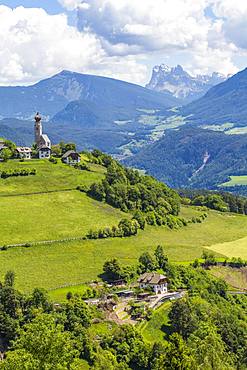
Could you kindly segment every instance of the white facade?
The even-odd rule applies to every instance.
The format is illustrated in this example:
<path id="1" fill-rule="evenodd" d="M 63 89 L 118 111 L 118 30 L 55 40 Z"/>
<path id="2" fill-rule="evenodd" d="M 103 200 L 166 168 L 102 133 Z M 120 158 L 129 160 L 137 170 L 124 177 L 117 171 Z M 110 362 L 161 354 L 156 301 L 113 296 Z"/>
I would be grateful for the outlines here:
<path id="1" fill-rule="evenodd" d="M 38 155 L 39 153 L 39 159 L 44 159 L 44 158 L 48 159 L 50 158 L 50 154 L 51 152 L 49 148 L 41 148 L 43 149 L 39 149 Z"/>
<path id="2" fill-rule="evenodd" d="M 78 163 L 80 163 L 80 158 L 76 159 L 70 158 L 72 157 L 68 157 L 64 159 L 64 163 L 65 163 L 69 164 L 74 165 Z"/>
<path id="3" fill-rule="evenodd" d="M 16 149 L 17 155 L 19 158 L 26 159 L 31 159 L 32 150 L 28 147 L 17 147 Z"/>
<path id="4" fill-rule="evenodd" d="M 156 284 L 144 283 L 140 283 L 140 288 L 142 289 L 151 288 L 155 293 L 156 294 L 166 293 L 168 291 L 167 284 L 168 283 Z"/>
<path id="5" fill-rule="evenodd" d="M 156 294 L 162 294 L 167 292 L 168 290 L 168 282 L 166 276 L 163 275 L 155 272 L 146 272 L 140 276 L 138 280 L 140 289 L 147 289 L 145 288 L 152 289 L 155 293 Z"/>

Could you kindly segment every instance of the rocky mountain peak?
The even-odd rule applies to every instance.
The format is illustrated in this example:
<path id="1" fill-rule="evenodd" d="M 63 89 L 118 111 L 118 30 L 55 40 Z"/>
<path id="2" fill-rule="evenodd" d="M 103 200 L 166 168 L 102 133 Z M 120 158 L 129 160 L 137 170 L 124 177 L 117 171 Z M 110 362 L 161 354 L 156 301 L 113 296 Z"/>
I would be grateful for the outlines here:
<path id="1" fill-rule="evenodd" d="M 150 82 L 145 86 L 152 90 L 160 92 L 167 92 L 172 93 L 173 96 L 177 98 L 183 99 L 184 104 L 190 102 L 199 98 L 205 94 L 210 88 L 224 81 L 226 77 L 217 72 L 213 72 L 212 75 L 201 75 L 193 76 L 183 69 L 182 65 L 178 65 L 174 67 L 170 67 L 165 64 L 160 64 L 162 65 L 157 65 L 153 68 L 152 75 Z"/>

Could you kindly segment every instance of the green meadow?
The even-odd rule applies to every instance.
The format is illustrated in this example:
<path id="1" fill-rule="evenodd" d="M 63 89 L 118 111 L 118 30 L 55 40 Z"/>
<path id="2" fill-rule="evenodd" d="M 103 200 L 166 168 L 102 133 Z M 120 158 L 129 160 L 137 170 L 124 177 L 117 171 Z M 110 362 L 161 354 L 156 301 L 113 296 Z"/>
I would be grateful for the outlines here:
<path id="1" fill-rule="evenodd" d="M 169 309 L 171 306 L 171 302 L 165 302 L 165 303 L 161 305 L 158 309 L 153 312 L 151 319 L 140 324 L 139 328 L 145 340 L 153 344 L 155 342 L 161 342 L 165 339 L 166 333 L 169 333 L 169 322 L 168 315 Z"/>
<path id="2" fill-rule="evenodd" d="M 9 170 L 31 168 L 35 168 L 37 172 L 36 176 L 20 177 L 10 177 L 6 179 L 0 179 L 0 196 L 5 195 L 13 195 L 30 193 L 70 189 L 74 189 L 79 185 L 89 185 L 94 182 L 101 180 L 104 176 L 105 169 L 103 167 L 96 165 L 90 165 L 91 172 L 77 170 L 60 162 L 54 164 L 46 160 L 27 160 L 23 162 L 16 160 L 12 160 L 5 163 L 0 163 L 0 171 Z"/>
<path id="3" fill-rule="evenodd" d="M 201 224 L 193 224 L 177 230 L 170 230 L 164 227 L 148 227 L 143 231 L 139 231 L 137 236 L 126 238 L 118 238 L 99 240 L 86 240 L 37 245 L 28 248 L 18 247 L 11 248 L 6 251 L 0 251 L 0 268 L 1 276 L 10 269 L 16 271 L 16 286 L 23 291 L 30 291 L 36 286 L 48 289 L 55 289 L 60 287 L 86 283 L 99 278 L 98 276 L 102 271 L 102 266 L 105 260 L 115 257 L 123 264 L 135 264 L 140 254 L 146 251 L 152 252 L 158 244 L 162 244 L 171 261 L 179 263 L 192 261 L 201 256 L 204 249 L 213 245 L 218 241 L 237 240 L 246 234 L 247 226 L 247 220 L 245 216 L 222 214 L 210 211 L 207 219 Z M 182 213 L 189 215 L 199 212 L 192 209 L 184 209 Z M 219 256 L 225 256 L 224 250 L 215 254 Z M 236 247 L 235 254 L 237 257 L 239 252 Z"/>
<path id="4" fill-rule="evenodd" d="M 210 248 L 219 256 L 239 256 L 244 258 L 246 249 L 242 242 L 247 236 L 247 216 L 209 211 L 208 216 L 201 224 L 193 223 L 177 230 L 171 230 L 165 227 L 148 227 L 143 231 L 139 231 L 137 236 L 126 238 L 116 238 L 100 240 L 76 240 L 46 244 L 42 243 L 31 247 L 15 247 L 0 251 L 0 273 L 1 279 L 8 269 L 16 272 L 16 287 L 22 291 L 29 292 L 35 287 L 42 287 L 49 290 L 55 299 L 60 299 L 69 290 L 73 289 L 81 291 L 85 288 L 84 284 L 93 280 L 99 279 L 104 261 L 110 258 L 116 257 L 124 264 L 135 264 L 141 253 L 148 251 L 152 252 L 158 244 L 162 244 L 171 261 L 178 263 L 188 263 L 200 257 L 205 248 Z M 55 165 L 46 161 L 33 161 L 27 162 L 10 161 L 5 164 L 0 164 L 0 168 L 14 168 L 24 166 L 37 169 L 37 176 L 0 179 L 0 224 L 0 245 L 82 237 L 91 228 L 96 229 L 117 224 L 126 214 L 103 203 L 98 202 L 76 190 L 64 191 L 68 189 L 75 189 L 77 185 L 88 185 L 103 178 L 105 170 L 99 166 L 91 166 L 92 171 L 79 171 L 61 163 Z M 202 211 L 195 207 L 183 207 L 180 215 L 187 219 L 200 215 Z M 52 193 L 44 193 L 53 190 L 57 191 Z M 26 192 L 30 195 L 20 195 Z"/>
<path id="5" fill-rule="evenodd" d="M 245 176 L 230 176 L 230 181 L 226 182 L 221 184 L 220 186 L 224 187 L 240 185 L 247 185 L 247 175 Z"/>

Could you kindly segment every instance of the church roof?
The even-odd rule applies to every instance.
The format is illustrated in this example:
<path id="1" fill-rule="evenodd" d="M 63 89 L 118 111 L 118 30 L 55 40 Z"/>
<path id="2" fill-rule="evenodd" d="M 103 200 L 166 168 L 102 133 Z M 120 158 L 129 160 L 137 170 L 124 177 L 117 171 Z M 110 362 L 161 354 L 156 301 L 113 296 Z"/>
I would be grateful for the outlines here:
<path id="1" fill-rule="evenodd" d="M 44 144 L 44 145 L 39 146 L 38 150 L 40 151 L 41 150 L 50 150 L 52 149 L 48 146 Z"/>

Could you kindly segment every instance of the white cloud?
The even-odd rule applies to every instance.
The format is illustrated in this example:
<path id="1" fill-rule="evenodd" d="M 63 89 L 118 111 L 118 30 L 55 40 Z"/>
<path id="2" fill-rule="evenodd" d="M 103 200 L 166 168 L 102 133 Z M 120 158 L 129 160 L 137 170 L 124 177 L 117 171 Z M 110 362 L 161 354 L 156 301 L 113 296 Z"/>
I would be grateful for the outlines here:
<path id="1" fill-rule="evenodd" d="M 81 0 L 58 0 L 61 5 L 65 8 L 69 10 L 74 10 L 78 8 L 79 6 L 82 9 L 89 9 L 90 6 L 89 3 L 84 2 Z"/>
<path id="2" fill-rule="evenodd" d="M 157 57 L 155 63 L 163 62 L 162 57 L 169 63 L 169 57 L 174 61 L 179 54 L 185 61 L 184 65 L 193 73 L 206 73 L 214 71 L 225 73 L 234 73 L 237 69 L 233 62 L 237 54 L 246 55 L 247 49 L 247 1 L 238 0 L 58 0 L 66 9 L 71 10 L 78 9 L 78 29 L 69 25 L 66 14 L 50 15 L 41 9 L 19 7 L 14 9 L 4 6 L 0 6 L 0 84 L 28 84 L 58 72 L 63 69 L 67 69 L 85 73 L 93 73 L 126 80 L 137 83 L 145 83 L 150 73 L 147 67 Z M 207 10 L 210 6 L 215 16 L 209 16 Z"/>
<path id="3" fill-rule="evenodd" d="M 90 9 L 78 9 L 78 22 L 80 30 L 88 29 L 98 37 L 104 49 L 109 55 L 136 55 L 160 53 L 164 52 L 164 58 L 168 55 L 172 55 L 183 52 L 191 58 L 188 64 L 198 71 L 206 73 L 215 70 L 225 73 L 232 73 L 237 70 L 231 59 L 239 46 L 233 39 L 227 39 L 224 31 L 225 21 L 224 16 L 229 17 L 228 10 L 238 18 L 243 12 L 238 10 L 241 0 L 139 0 L 84 0 L 90 5 Z M 206 15 L 206 10 L 210 5 L 214 7 L 215 14 L 219 12 L 219 19 L 215 19 Z M 233 9 L 226 5 L 231 3 Z M 239 34 L 235 37 L 240 40 Z M 247 4 L 243 7 L 247 9 Z"/>
<path id="4" fill-rule="evenodd" d="M 227 41 L 233 43 L 237 47 L 242 49 L 247 50 L 247 21 L 246 23 L 247 15 L 247 1 L 243 0 L 216 0 L 213 5 L 213 9 L 216 16 L 223 19 L 222 26 L 222 31 Z"/>
<path id="5" fill-rule="evenodd" d="M 134 58 L 127 57 L 120 60 L 109 57 L 103 49 L 99 40 L 94 34 L 87 32 L 80 32 L 74 27 L 69 26 L 65 15 L 50 15 L 41 9 L 28 9 L 23 7 L 19 7 L 13 10 L 5 6 L 0 6 L 0 84 L 29 84 L 65 69 L 86 73 L 95 73 L 109 75 L 116 78 L 125 79 L 132 81 L 134 73 L 134 68 L 139 81 L 143 79 L 144 67 L 136 62 Z M 133 79 L 136 83 L 137 79 Z"/>

